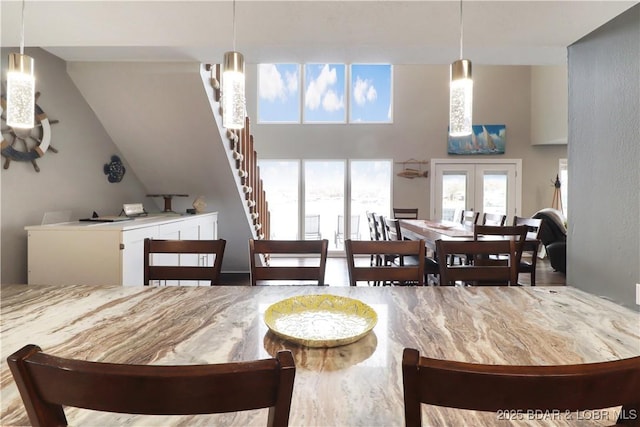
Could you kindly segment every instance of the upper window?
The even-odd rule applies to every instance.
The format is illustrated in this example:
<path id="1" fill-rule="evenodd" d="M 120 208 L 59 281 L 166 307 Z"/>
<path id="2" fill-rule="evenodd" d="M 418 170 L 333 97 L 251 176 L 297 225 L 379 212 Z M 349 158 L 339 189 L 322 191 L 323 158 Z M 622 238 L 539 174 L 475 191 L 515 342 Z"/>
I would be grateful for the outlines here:
<path id="1" fill-rule="evenodd" d="M 353 64 L 351 67 L 351 85 L 350 112 L 349 121 L 353 123 L 392 123 L 392 104 L 391 100 L 392 88 L 392 67 L 388 64 Z"/>
<path id="2" fill-rule="evenodd" d="M 304 120 L 305 123 L 346 123 L 345 93 L 346 77 L 344 64 L 305 64 Z"/>
<path id="3" fill-rule="evenodd" d="M 350 77 L 347 79 L 347 66 L 343 64 L 317 63 L 301 65 L 297 64 L 258 64 L 258 123 L 347 123 L 389 123 L 393 122 L 393 107 L 392 64 L 354 64 L 349 67 Z"/>
<path id="4" fill-rule="evenodd" d="M 297 64 L 259 64 L 258 69 L 258 122 L 263 123 L 300 123 L 300 66 Z"/>

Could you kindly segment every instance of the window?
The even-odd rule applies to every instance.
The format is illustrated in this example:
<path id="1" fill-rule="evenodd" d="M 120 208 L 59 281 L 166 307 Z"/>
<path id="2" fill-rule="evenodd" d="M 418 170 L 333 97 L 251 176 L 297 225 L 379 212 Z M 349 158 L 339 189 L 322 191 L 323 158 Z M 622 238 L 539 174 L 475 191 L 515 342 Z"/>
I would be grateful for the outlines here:
<path id="1" fill-rule="evenodd" d="M 271 239 L 304 239 L 328 239 L 331 251 L 343 252 L 345 239 L 369 239 L 366 211 L 370 211 L 380 215 L 388 216 L 391 210 L 392 174 L 393 166 L 391 160 L 350 160 L 339 159 L 335 160 L 258 160 L 270 211 Z"/>
<path id="2" fill-rule="evenodd" d="M 388 64 L 353 64 L 351 67 L 351 84 L 350 88 L 351 92 L 349 121 L 352 123 L 392 123 L 392 104 L 391 100 L 392 88 L 392 67 Z"/>
<path id="3" fill-rule="evenodd" d="M 561 194 L 562 210 L 566 219 L 568 215 L 568 162 L 566 158 L 564 159 L 559 159 L 559 177 L 561 184 Z"/>
<path id="4" fill-rule="evenodd" d="M 304 70 L 305 81 L 304 104 L 304 123 L 342 123 L 346 122 L 345 96 L 345 89 L 346 81 L 344 64 L 306 64 Z"/>
<path id="5" fill-rule="evenodd" d="M 296 160 L 259 160 L 260 173 L 269 204 L 270 218 L 270 239 L 291 240 L 299 239 L 298 227 L 299 209 L 299 192 L 300 162 Z"/>
<path id="6" fill-rule="evenodd" d="M 347 106 L 349 106 L 348 122 L 353 123 L 392 123 L 393 105 L 392 64 L 352 64 L 349 69 L 351 77 L 347 80 L 347 66 L 343 64 L 305 64 L 303 69 L 300 64 L 283 64 L 265 63 L 258 65 L 257 108 L 258 123 L 265 124 L 289 123 L 293 124 L 304 123 L 316 124 L 321 123 L 347 123 Z"/>
<path id="7" fill-rule="evenodd" d="M 300 66 L 297 64 L 259 64 L 258 69 L 258 123 L 300 123 Z"/>

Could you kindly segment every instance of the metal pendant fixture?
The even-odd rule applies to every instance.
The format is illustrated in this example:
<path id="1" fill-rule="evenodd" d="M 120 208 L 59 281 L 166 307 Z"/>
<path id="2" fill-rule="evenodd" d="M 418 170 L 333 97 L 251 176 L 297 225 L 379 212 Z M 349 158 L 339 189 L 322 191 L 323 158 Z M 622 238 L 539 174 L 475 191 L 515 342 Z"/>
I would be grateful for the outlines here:
<path id="1" fill-rule="evenodd" d="M 472 67 L 471 61 L 463 59 L 463 23 L 462 0 L 460 2 L 460 59 L 451 63 L 450 74 L 450 115 L 449 134 L 454 137 L 465 136 L 472 134 L 472 114 L 473 92 Z"/>
<path id="2" fill-rule="evenodd" d="M 242 129 L 244 126 L 246 110 L 245 99 L 245 84 L 244 61 L 243 55 L 235 50 L 236 39 L 235 28 L 235 0 L 233 2 L 233 51 L 226 52 L 224 55 L 222 79 L 222 92 L 223 126 L 228 129 Z"/>
<path id="3" fill-rule="evenodd" d="M 8 60 L 9 66 L 7 72 L 7 125 L 16 128 L 29 129 L 34 127 L 35 93 L 35 82 L 33 60 L 34 59 L 24 54 L 24 11 L 25 1 L 22 0 L 21 32 L 20 53 L 10 53 Z"/>

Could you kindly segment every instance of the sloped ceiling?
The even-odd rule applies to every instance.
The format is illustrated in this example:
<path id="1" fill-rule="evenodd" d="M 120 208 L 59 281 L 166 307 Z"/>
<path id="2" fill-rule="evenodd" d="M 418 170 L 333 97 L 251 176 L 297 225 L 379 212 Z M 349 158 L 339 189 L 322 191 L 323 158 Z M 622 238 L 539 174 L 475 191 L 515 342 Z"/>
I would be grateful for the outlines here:
<path id="1" fill-rule="evenodd" d="M 201 65 L 194 63 L 116 63 L 74 62 L 67 65 L 68 73 L 102 123 L 108 133 L 149 193 L 158 194 L 189 194 L 189 198 L 173 198 L 174 211 L 184 212 L 198 195 L 204 196 L 208 211 L 219 211 L 219 237 L 228 239 L 224 262 L 224 271 L 248 271 L 248 240 L 251 234 L 243 202 L 239 194 L 215 117 L 201 75 Z"/>

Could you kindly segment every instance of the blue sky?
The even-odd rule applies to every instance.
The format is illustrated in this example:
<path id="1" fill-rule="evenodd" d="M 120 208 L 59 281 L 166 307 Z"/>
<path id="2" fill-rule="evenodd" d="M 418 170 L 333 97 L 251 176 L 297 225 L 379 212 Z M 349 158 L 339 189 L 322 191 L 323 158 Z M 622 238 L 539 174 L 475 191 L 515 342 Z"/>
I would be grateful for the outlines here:
<path id="1" fill-rule="evenodd" d="M 387 64 L 355 64 L 351 66 L 350 92 L 348 100 L 345 92 L 347 66 L 343 64 L 305 64 L 303 89 L 301 93 L 301 67 L 297 64 L 259 64 L 258 120 L 262 123 L 301 123 L 300 106 L 304 107 L 304 123 L 346 123 L 346 105 L 350 105 L 350 122 L 378 122 L 389 123 L 392 119 L 392 67 Z"/>

